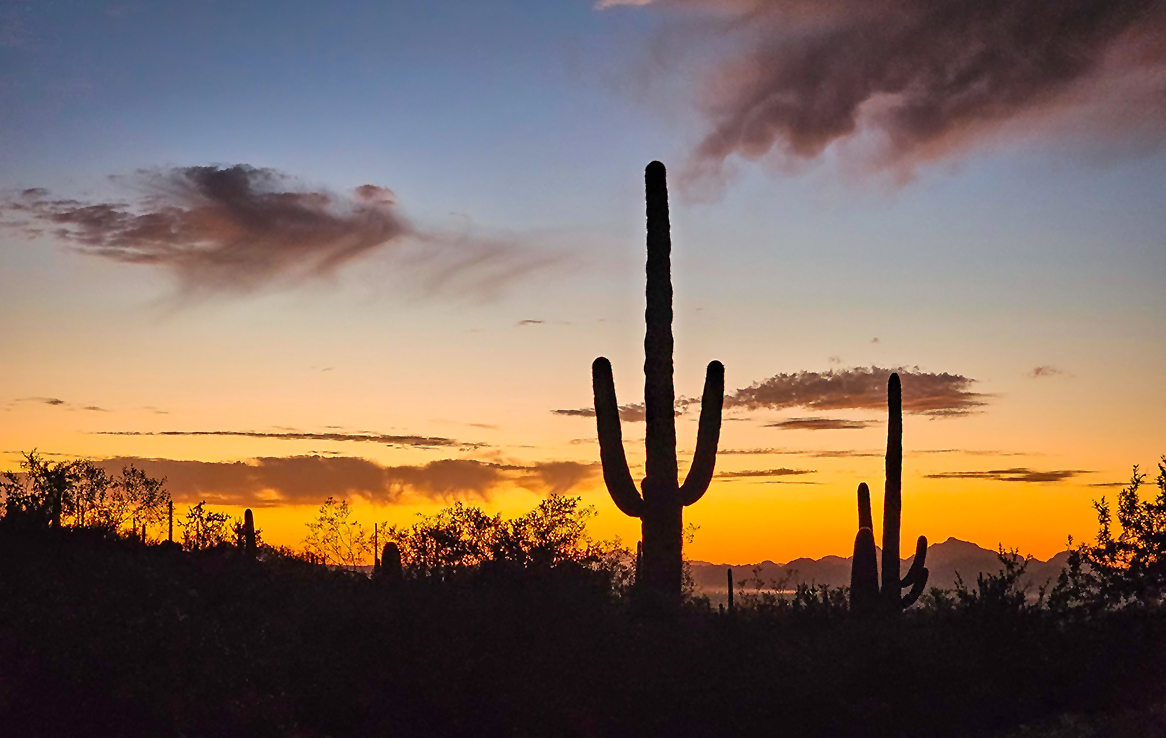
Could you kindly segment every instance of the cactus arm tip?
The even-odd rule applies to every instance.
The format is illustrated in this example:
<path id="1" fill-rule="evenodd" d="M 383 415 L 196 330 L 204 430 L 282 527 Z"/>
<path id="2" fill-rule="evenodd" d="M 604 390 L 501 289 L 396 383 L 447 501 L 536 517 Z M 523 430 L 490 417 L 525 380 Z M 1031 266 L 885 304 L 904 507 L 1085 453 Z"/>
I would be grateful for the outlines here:
<path id="1" fill-rule="evenodd" d="M 863 481 L 858 488 L 859 528 L 874 528 L 873 521 L 870 492 L 868 485 Z"/>
<path id="2" fill-rule="evenodd" d="M 708 488 L 713 476 L 721 426 L 721 413 L 723 408 L 724 386 L 724 365 L 717 360 L 708 364 L 699 422 L 697 442 L 693 462 L 688 475 L 680 489 L 680 500 L 682 505 L 691 505 L 701 498 Z"/>
<path id="3" fill-rule="evenodd" d="M 901 581 L 901 587 L 906 587 L 913 586 L 923 574 L 926 566 L 927 540 L 925 536 L 919 536 L 917 543 L 916 550 L 912 564 L 907 574 Z"/>
<path id="4" fill-rule="evenodd" d="M 624 513 L 632 517 L 640 517 L 643 507 L 643 500 L 632 479 L 627 463 L 622 441 L 622 433 L 611 365 L 605 357 L 599 357 L 593 363 L 592 371 L 597 429 L 604 481 L 615 504 Z"/>

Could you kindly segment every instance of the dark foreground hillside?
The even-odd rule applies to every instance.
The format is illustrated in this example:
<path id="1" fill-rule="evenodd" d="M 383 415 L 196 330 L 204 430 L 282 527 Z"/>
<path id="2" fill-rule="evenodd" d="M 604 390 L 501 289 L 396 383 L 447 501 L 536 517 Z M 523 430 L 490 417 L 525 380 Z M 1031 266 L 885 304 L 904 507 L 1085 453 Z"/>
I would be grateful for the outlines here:
<path id="1" fill-rule="evenodd" d="M 281 558 L 252 562 L 232 551 L 189 553 L 74 530 L 0 531 L 0 735 L 250 736 L 678 736 L 1162 735 L 1166 676 L 1166 629 L 1160 617 L 1131 613 L 1053 621 L 1047 613 L 984 609 L 974 612 L 912 610 L 900 621 L 864 621 L 811 596 L 796 607 L 740 611 L 732 618 L 693 603 L 673 623 L 642 619 L 590 571 L 568 565 L 540 574 L 497 571 L 445 582 L 425 580 L 388 584 Z"/>

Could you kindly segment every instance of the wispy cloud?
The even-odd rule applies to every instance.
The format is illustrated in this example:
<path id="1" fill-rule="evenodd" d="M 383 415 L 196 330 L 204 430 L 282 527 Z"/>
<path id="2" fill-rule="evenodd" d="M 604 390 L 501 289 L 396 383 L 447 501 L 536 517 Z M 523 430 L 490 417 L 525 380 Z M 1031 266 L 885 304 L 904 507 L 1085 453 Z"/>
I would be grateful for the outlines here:
<path id="1" fill-rule="evenodd" d="M 346 498 L 354 495 L 378 504 L 403 504 L 420 500 L 489 499 L 492 493 L 508 484 L 544 493 L 564 493 L 584 483 L 597 472 L 592 465 L 573 462 L 544 462 L 528 465 L 501 464 L 465 459 L 444 459 L 421 465 L 383 466 L 362 458 L 313 455 L 284 457 L 261 457 L 246 461 L 216 462 L 130 457 L 106 458 L 95 463 L 112 471 L 131 464 L 156 477 L 166 477 L 166 487 L 178 502 L 196 502 L 204 499 L 216 504 L 259 507 L 319 503 L 329 496 Z"/>
<path id="2" fill-rule="evenodd" d="M 219 294 L 246 294 L 270 287 L 289 286 L 334 275 L 341 267 L 377 252 L 395 255 L 394 267 L 427 292 L 488 293 L 555 260 L 506 240 L 484 240 L 462 233 L 444 233 L 418 228 L 403 214 L 391 190 L 367 183 L 344 195 L 306 187 L 281 172 L 240 164 L 228 167 L 202 166 L 140 171 L 128 177 L 112 178 L 142 193 L 131 202 L 55 199 L 41 187 L 25 190 L 1 205 L 8 227 L 34 237 L 45 233 L 71 244 L 79 252 L 123 263 L 164 268 L 176 278 L 180 296 L 194 299 Z"/>
<path id="3" fill-rule="evenodd" d="M 1160 142 L 1166 133 L 1166 5 L 1157 0 L 1084 0 L 1068 3 L 1039 0 L 914 0 L 654 0 L 603 0 L 597 6 L 646 5 L 699 18 L 703 36 L 691 32 L 664 39 L 688 50 L 704 41 L 720 53 L 704 54 L 706 68 L 698 99 L 708 124 L 693 157 L 694 175 L 718 176 L 733 155 L 752 161 L 772 155 L 787 162 L 815 158 L 834 143 L 859 141 L 859 154 L 872 165 L 908 172 L 919 163 L 952 156 L 1005 135 L 1028 135 L 1045 120 L 1079 136 L 1148 138 Z"/>
<path id="4" fill-rule="evenodd" d="M 757 478 L 765 478 L 806 475 L 815 473 L 816 470 L 809 470 L 785 468 L 775 468 L 766 470 L 751 470 L 735 472 L 718 472 L 715 476 L 720 479 L 730 480 L 734 479 Z"/>
<path id="5" fill-rule="evenodd" d="M 397 435 L 374 433 L 344 433 L 340 432 L 314 433 L 289 431 L 273 432 L 239 431 L 99 431 L 92 435 L 133 436 L 214 436 L 259 438 L 267 440 L 356 442 L 375 443 L 398 447 L 443 448 L 453 447 L 465 449 L 482 448 L 488 444 L 479 443 L 467 443 L 448 438 L 411 435 Z"/>
<path id="6" fill-rule="evenodd" d="M 27 397 L 14 400 L 12 404 L 21 403 L 28 403 L 41 404 L 71 410 L 80 410 L 90 412 L 98 412 L 107 413 L 112 411 L 95 405 L 80 405 L 63 400 L 59 398 L 51 397 Z"/>
<path id="7" fill-rule="evenodd" d="M 1095 473 L 1087 470 L 1058 470 L 1040 471 L 1022 467 L 1015 468 L 979 471 L 942 472 L 924 475 L 927 479 L 966 479 L 1029 483 L 1049 483 L 1065 481 L 1082 475 Z"/>
<path id="8" fill-rule="evenodd" d="M 1063 371 L 1053 366 L 1046 365 L 1042 365 L 1036 367 L 1029 372 L 1028 376 L 1035 379 L 1052 377 L 1064 374 Z"/>
<path id="9" fill-rule="evenodd" d="M 976 380 L 956 374 L 923 372 L 918 367 L 890 369 L 873 366 L 815 372 L 806 371 L 778 375 L 738 390 L 725 398 L 725 407 L 752 410 L 802 407 L 813 410 L 885 409 L 887 401 L 887 381 L 892 372 L 898 372 L 902 383 L 903 408 L 905 412 L 935 416 L 966 414 L 986 404 L 986 395 L 970 390 Z"/>
<path id="10" fill-rule="evenodd" d="M 642 403 L 619 405 L 619 414 L 622 421 L 634 423 L 646 421 L 646 406 Z M 553 414 L 572 417 L 585 417 L 592 418 L 596 416 L 593 408 L 582 408 L 580 409 L 563 409 L 551 410 Z M 691 401 L 685 398 L 681 398 L 676 401 L 675 415 L 679 416 L 685 413 Z"/>
<path id="11" fill-rule="evenodd" d="M 787 430 L 810 430 L 814 431 L 825 430 L 862 429 L 877 424 L 877 421 L 863 421 L 826 418 L 794 418 L 786 420 L 763 425 L 763 427 Z"/>

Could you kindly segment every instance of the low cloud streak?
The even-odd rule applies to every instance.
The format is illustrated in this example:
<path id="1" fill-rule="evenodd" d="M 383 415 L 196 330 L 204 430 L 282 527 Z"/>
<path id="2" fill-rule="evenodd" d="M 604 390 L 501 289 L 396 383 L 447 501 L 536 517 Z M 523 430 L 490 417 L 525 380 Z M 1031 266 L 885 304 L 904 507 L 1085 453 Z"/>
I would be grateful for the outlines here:
<path id="1" fill-rule="evenodd" d="M 981 471 L 944 472 L 924 475 L 930 479 L 964 479 L 1027 483 L 1049 483 L 1062 482 L 1083 475 L 1095 472 L 1085 470 L 1060 470 L 1040 471 L 1022 467 L 1015 468 Z"/>
<path id="2" fill-rule="evenodd" d="M 876 421 L 864 421 L 824 418 L 794 418 L 786 420 L 763 425 L 764 428 L 776 428 L 784 430 L 809 430 L 814 431 L 827 430 L 862 429 L 877 424 Z"/>
<path id="3" fill-rule="evenodd" d="M 887 406 L 887 382 L 891 372 L 897 372 L 902 380 L 903 412 L 939 417 L 967 414 L 986 404 L 986 395 L 970 390 L 976 380 L 955 374 L 923 372 L 917 368 L 888 369 L 873 366 L 815 372 L 803 371 L 790 374 L 780 374 L 732 393 L 725 398 L 725 409 L 783 409 L 799 407 L 815 410 L 843 410 L 852 409 L 885 410 Z"/>
<path id="4" fill-rule="evenodd" d="M 455 447 L 465 449 L 482 448 L 488 444 L 466 443 L 447 438 L 410 435 L 395 435 L 371 433 L 341 433 L 337 432 L 321 433 L 286 432 L 218 431 L 164 431 L 150 432 L 128 431 L 100 431 L 93 435 L 132 436 L 209 436 L 244 437 L 271 440 L 298 440 L 377 443 L 395 447 L 439 448 Z"/>
<path id="5" fill-rule="evenodd" d="M 769 478 L 791 476 L 798 476 L 812 474 L 817 470 L 807 470 L 787 468 L 775 468 L 766 470 L 750 470 L 735 472 L 719 472 L 714 476 L 719 479 L 727 480 L 751 478 Z"/>
<path id="6" fill-rule="evenodd" d="M 153 476 L 166 478 L 166 487 L 177 502 L 190 503 L 206 500 L 214 504 L 257 507 L 318 504 L 329 496 L 345 498 L 355 495 L 377 504 L 405 504 L 421 500 L 448 502 L 459 499 L 489 500 L 493 492 L 510 484 L 542 494 L 565 493 L 588 482 L 598 471 L 591 463 L 545 461 L 527 465 L 500 464 L 467 459 L 444 459 L 421 465 L 383 466 L 362 458 L 308 455 L 285 457 L 259 457 L 248 461 L 218 462 L 131 457 L 115 457 L 94 462 L 113 472 L 131 464 Z"/>

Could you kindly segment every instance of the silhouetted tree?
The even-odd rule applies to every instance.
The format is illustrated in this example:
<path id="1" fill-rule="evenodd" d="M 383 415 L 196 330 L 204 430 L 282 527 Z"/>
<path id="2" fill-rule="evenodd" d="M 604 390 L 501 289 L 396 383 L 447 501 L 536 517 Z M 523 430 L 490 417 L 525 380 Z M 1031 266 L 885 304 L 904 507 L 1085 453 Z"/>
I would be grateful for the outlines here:
<path id="1" fill-rule="evenodd" d="M 586 533 L 587 522 L 595 516 L 594 507 L 582 507 L 580 497 L 551 495 L 526 514 L 507 520 L 499 514 L 491 515 L 478 508 L 459 501 L 431 516 L 424 516 L 412 526 L 384 526 L 385 538 L 398 546 L 402 559 L 416 576 L 455 575 L 479 570 L 485 566 L 525 571 L 549 571 L 565 563 L 603 573 L 616 589 L 626 588 L 632 579 L 632 555 L 616 541 L 596 541 Z"/>
<path id="2" fill-rule="evenodd" d="M 63 515 L 73 506 L 73 492 L 79 477 L 77 462 L 49 462 L 34 450 L 23 455 L 19 473 L 6 472 L 0 486 L 5 499 L 5 516 L 14 521 L 18 519 L 34 526 L 60 527 Z"/>
<path id="3" fill-rule="evenodd" d="M 1117 523 L 1119 530 L 1114 534 L 1112 509 L 1104 496 L 1093 503 L 1098 519 L 1098 532 L 1094 543 L 1083 543 L 1072 551 L 1067 565 L 1049 599 L 1054 608 L 1069 609 L 1082 606 L 1093 611 L 1134 607 L 1160 607 L 1166 603 L 1166 456 L 1158 463 L 1157 493 L 1148 499 L 1142 500 L 1142 488 L 1147 478 L 1135 464 L 1129 485 L 1117 495 Z"/>
<path id="4" fill-rule="evenodd" d="M 0 484 L 0 490 L 5 498 L 5 511 L 38 525 L 58 527 L 67 524 L 105 530 L 111 533 L 119 533 L 126 523 L 133 524 L 132 535 L 138 535 L 141 525 L 156 523 L 165 517 L 170 497 L 164 487 L 165 479 L 154 479 L 132 465 L 123 468 L 119 476 L 112 476 L 89 460 L 50 463 L 34 450 L 24 455 L 19 473 L 7 472 Z"/>
<path id="5" fill-rule="evenodd" d="M 350 519 L 351 513 L 348 502 L 329 497 L 320 508 L 316 520 L 307 524 L 310 532 L 304 541 L 306 551 L 319 559 L 322 564 L 339 566 L 354 571 L 372 554 L 372 545 L 371 538 L 360 523 Z"/>
<path id="6" fill-rule="evenodd" d="M 86 461 L 82 475 L 84 495 L 78 497 L 86 500 L 86 526 L 98 527 L 114 532 L 119 531 L 126 522 L 137 521 L 138 525 L 159 523 L 167 518 L 170 496 L 164 487 L 165 478 L 155 479 L 131 465 L 123 468 L 118 476 L 106 477 L 102 471 Z"/>
<path id="7" fill-rule="evenodd" d="M 179 525 L 182 529 L 183 549 L 189 551 L 198 551 L 207 549 L 229 542 L 233 532 L 229 527 L 230 517 L 225 513 L 210 510 L 206 506 L 206 501 L 202 501 L 198 504 L 190 507 L 184 520 L 179 520 Z"/>

